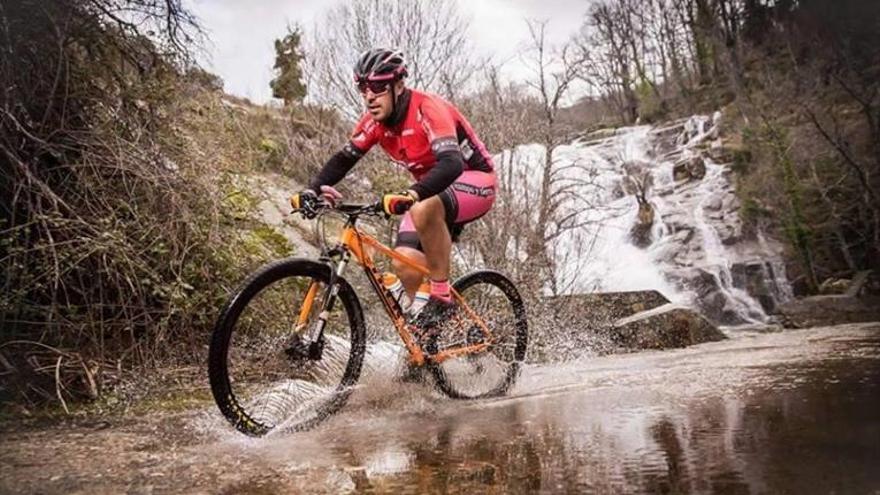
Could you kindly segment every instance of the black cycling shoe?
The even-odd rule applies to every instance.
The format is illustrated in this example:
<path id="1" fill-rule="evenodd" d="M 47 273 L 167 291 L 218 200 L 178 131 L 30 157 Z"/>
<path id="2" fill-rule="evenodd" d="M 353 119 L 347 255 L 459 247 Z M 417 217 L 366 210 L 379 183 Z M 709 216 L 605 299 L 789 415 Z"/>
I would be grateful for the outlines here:
<path id="1" fill-rule="evenodd" d="M 409 383 L 422 384 L 427 383 L 426 366 L 417 366 L 410 363 L 407 363 L 401 372 L 396 378 L 398 382 L 405 383 Z"/>

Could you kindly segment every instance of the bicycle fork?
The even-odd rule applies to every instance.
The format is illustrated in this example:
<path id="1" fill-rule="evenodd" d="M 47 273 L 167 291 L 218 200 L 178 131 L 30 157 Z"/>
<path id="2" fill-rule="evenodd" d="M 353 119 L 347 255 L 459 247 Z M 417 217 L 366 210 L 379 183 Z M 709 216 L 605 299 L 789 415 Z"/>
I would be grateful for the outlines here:
<path id="1" fill-rule="evenodd" d="M 306 357 L 310 360 L 318 360 L 322 359 L 325 342 L 324 333 L 328 320 L 338 298 L 339 285 L 335 282 L 341 277 L 350 258 L 350 254 L 346 252 L 335 265 L 327 261 L 330 268 L 330 280 L 328 286 L 329 290 L 325 291 L 317 319 L 308 340 L 308 347 L 306 351 Z M 315 303 L 318 293 L 320 282 L 314 279 L 310 284 L 301 308 L 297 323 L 294 332 L 299 336 L 307 324 L 312 307 Z"/>

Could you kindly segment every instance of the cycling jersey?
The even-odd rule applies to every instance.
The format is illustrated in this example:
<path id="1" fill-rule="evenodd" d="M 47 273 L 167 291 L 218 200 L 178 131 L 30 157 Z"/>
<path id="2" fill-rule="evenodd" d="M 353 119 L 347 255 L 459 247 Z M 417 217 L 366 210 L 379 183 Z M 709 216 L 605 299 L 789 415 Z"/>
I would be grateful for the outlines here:
<path id="1" fill-rule="evenodd" d="M 492 158 L 465 118 L 454 106 L 437 96 L 407 88 L 398 98 L 397 107 L 389 122 L 376 122 L 367 111 L 359 120 L 348 143 L 328 161 L 309 186 L 319 192 L 322 185 L 334 185 L 344 177 L 361 157 L 378 143 L 392 159 L 412 173 L 416 181 L 410 188 L 418 194 L 420 201 L 438 194 L 445 208 L 445 220 L 454 239 L 460 233 L 463 225 L 475 220 L 486 214 L 494 203 L 496 180 Z M 396 246 L 406 246 L 421 250 L 421 245 L 409 211 L 400 223 Z"/>
<path id="2" fill-rule="evenodd" d="M 422 200 L 439 193 L 451 185 L 464 169 L 491 172 L 494 168 L 492 158 L 465 118 L 455 107 L 438 96 L 415 90 L 408 89 L 398 98 L 401 109 L 399 121 L 392 125 L 375 121 L 369 113 L 365 113 L 357 124 L 347 145 L 330 160 L 312 182 L 311 189 L 318 191 L 321 185 L 333 185 L 344 177 L 354 164 L 375 144 L 379 144 L 392 159 L 412 173 L 417 182 L 412 187 Z"/>

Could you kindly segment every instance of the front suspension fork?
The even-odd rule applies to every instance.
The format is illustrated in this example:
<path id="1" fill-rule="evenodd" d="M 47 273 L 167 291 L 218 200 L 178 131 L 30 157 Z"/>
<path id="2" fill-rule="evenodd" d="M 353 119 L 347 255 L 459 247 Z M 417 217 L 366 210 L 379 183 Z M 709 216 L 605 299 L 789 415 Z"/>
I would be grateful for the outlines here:
<path id="1" fill-rule="evenodd" d="M 330 274 L 329 289 L 325 292 L 318 318 L 309 338 L 308 355 L 309 360 L 321 360 L 325 343 L 324 332 L 330 315 L 338 298 L 339 286 L 336 282 L 342 275 L 350 259 L 350 254 L 346 251 L 335 265 L 329 259 L 328 264 L 331 270 Z M 306 324 L 311 307 L 317 294 L 319 281 L 312 281 L 304 302 L 296 329 L 298 333 Z"/>

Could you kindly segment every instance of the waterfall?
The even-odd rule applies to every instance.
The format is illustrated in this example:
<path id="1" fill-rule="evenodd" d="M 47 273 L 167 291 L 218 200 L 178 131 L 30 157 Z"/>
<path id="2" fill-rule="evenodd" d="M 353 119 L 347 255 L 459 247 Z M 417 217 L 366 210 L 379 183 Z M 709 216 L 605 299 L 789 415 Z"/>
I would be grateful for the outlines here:
<path id="1" fill-rule="evenodd" d="M 729 324 L 764 322 L 768 320 L 767 309 L 791 297 L 779 244 L 760 233 L 756 236 L 745 233 L 738 215 L 739 201 L 734 193 L 728 165 L 714 162 L 707 151 L 716 144 L 720 114 L 697 116 L 664 127 L 638 126 L 600 132 L 598 138 L 586 137 L 556 148 L 553 158 L 561 186 L 577 192 L 567 202 L 562 212 L 575 215 L 577 227 L 567 231 L 555 239 L 550 247 L 557 265 L 555 287 L 556 291 L 568 294 L 656 289 L 674 302 L 694 307 L 718 323 Z M 626 163 L 646 171 L 652 183 L 647 198 L 655 214 L 647 246 L 639 247 L 632 242 L 631 233 L 636 226 L 639 209 L 635 197 L 623 186 L 627 179 Z M 521 177 L 523 186 L 536 194 L 545 151 L 540 145 L 529 144 L 504 153 L 510 177 Z M 686 162 L 692 177 L 675 179 L 675 170 L 681 171 Z"/>

